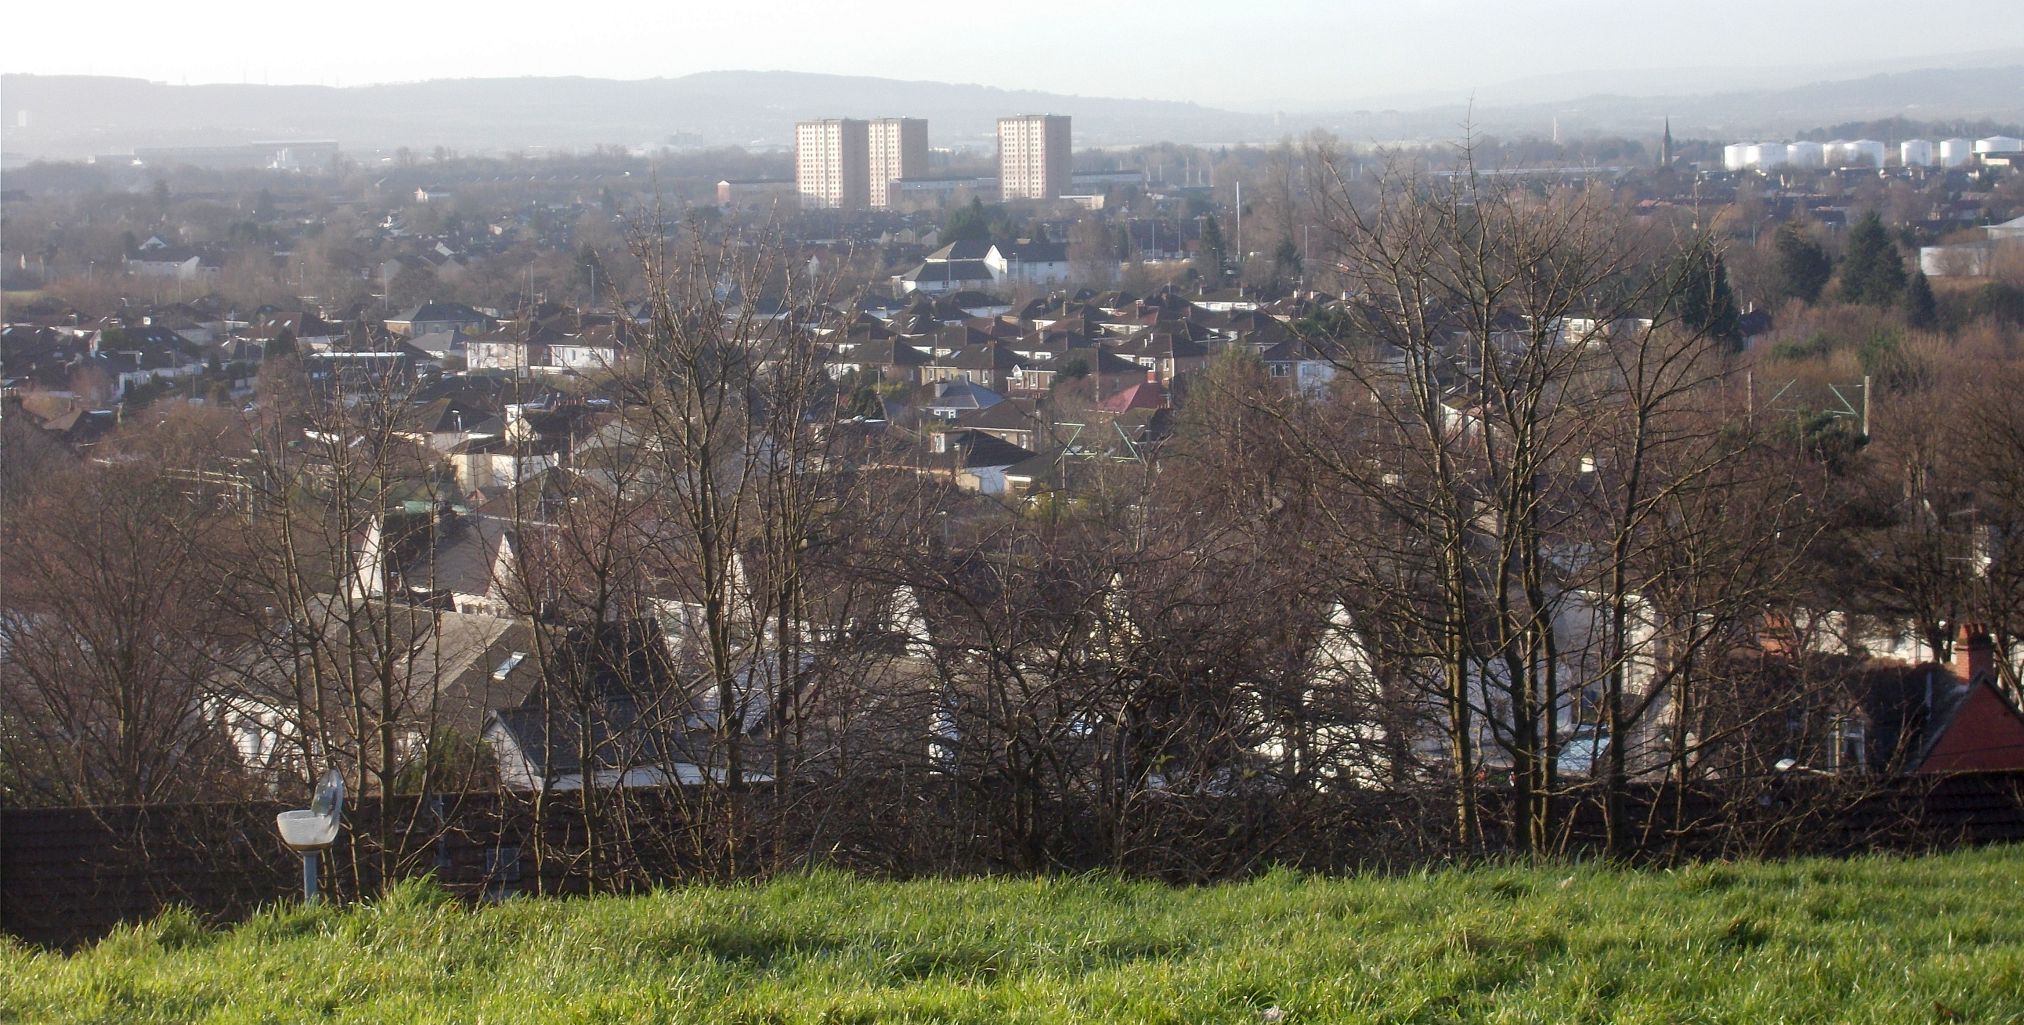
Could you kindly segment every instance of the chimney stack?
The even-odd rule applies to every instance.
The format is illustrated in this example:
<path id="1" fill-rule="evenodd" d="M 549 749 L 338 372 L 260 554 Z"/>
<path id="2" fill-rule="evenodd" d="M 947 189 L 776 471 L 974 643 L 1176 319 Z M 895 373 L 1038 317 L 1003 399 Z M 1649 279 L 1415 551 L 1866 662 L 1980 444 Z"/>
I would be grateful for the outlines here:
<path id="1" fill-rule="evenodd" d="M 1977 624 L 1962 624 L 1959 628 L 1949 665 L 1950 672 L 1965 684 L 1970 683 L 1993 668 L 1994 651 L 1990 635 Z"/>

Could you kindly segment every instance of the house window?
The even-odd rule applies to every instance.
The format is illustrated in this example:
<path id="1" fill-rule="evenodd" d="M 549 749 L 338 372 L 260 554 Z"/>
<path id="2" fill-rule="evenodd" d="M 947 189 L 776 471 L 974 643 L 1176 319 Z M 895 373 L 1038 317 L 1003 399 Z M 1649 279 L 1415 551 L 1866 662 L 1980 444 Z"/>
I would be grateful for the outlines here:
<path id="1" fill-rule="evenodd" d="M 484 861 L 484 897 L 489 900 L 503 900 L 514 895 L 517 889 L 514 884 L 521 880 L 520 848 L 516 845 L 496 845 L 486 850 Z"/>
<path id="2" fill-rule="evenodd" d="M 520 849 L 517 845 L 496 845 L 487 849 L 485 853 L 484 871 L 487 879 L 493 883 L 516 882 L 521 878 Z"/>
<path id="3" fill-rule="evenodd" d="M 1840 773 L 1861 773 L 1867 770 L 1865 725 L 1858 719 L 1850 717 L 1837 717 L 1831 722 L 1830 739 L 1832 745 L 1829 752 L 1830 770 Z"/>

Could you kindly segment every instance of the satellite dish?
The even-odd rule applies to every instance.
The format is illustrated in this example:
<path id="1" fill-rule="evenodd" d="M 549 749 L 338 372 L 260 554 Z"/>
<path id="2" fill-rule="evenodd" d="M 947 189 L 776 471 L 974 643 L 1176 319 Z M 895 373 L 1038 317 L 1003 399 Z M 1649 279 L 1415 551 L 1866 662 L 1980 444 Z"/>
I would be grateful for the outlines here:
<path id="1" fill-rule="evenodd" d="M 325 774 L 309 809 L 285 811 L 277 814 L 277 827 L 285 844 L 299 852 L 312 852 L 329 847 L 335 840 L 340 825 L 344 786 L 341 774 L 333 769 Z"/>

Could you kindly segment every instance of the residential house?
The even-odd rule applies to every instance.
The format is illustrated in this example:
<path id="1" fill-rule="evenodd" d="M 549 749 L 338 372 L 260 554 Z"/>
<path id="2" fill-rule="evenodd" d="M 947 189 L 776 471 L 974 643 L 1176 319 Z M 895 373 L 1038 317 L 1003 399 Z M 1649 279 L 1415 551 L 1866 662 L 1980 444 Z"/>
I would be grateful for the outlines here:
<path id="1" fill-rule="evenodd" d="M 628 318 L 607 314 L 583 314 L 566 310 L 533 320 L 503 324 L 491 331 L 469 337 L 466 344 L 467 367 L 473 371 L 502 371 L 522 376 L 537 374 L 587 374 L 611 369 L 619 363 L 636 330 Z"/>
<path id="2" fill-rule="evenodd" d="M 451 528 L 442 532 L 403 566 L 400 579 L 405 586 L 405 598 L 413 604 L 466 614 L 505 617 L 530 611 L 531 604 L 513 540 L 514 521 L 479 515 L 459 518 Z"/>
<path id="3" fill-rule="evenodd" d="M 553 645 L 552 665 L 518 703 L 493 709 L 481 732 L 497 759 L 500 781 L 508 788 L 526 791 L 687 785 L 726 778 L 712 688 L 688 689 L 659 624 L 647 621 L 573 627 Z M 764 765 L 771 709 L 764 703 L 764 659 L 753 659 L 741 674 L 745 733 L 740 739 L 745 766 Z M 765 773 L 746 771 L 745 781 L 764 781 Z"/>
<path id="4" fill-rule="evenodd" d="M 1204 310 L 1215 312 L 1249 311 L 1257 309 L 1265 300 L 1256 293 L 1240 287 L 1212 290 L 1204 290 L 1191 300 L 1194 305 Z"/>
<path id="5" fill-rule="evenodd" d="M 947 355 L 938 355 L 921 368 L 922 382 L 965 381 L 1002 394 L 1008 389 L 1011 377 L 1021 366 L 1020 358 L 1006 345 L 995 341 L 981 345 L 967 345 Z"/>
<path id="6" fill-rule="evenodd" d="M 1146 379 L 1121 388 L 1117 391 L 1099 400 L 1096 404 L 1096 412 L 1115 415 L 1140 410 L 1150 411 L 1166 408 L 1170 405 L 1167 389 L 1159 382 L 1157 371 L 1146 371 Z"/>
<path id="7" fill-rule="evenodd" d="M 302 352 L 326 352 L 342 342 L 349 336 L 343 325 L 327 321 L 317 313 L 308 311 L 285 311 L 268 308 L 257 313 L 246 329 L 246 337 L 264 352 L 284 339 Z"/>
<path id="8" fill-rule="evenodd" d="M 1321 398 L 1336 379 L 1341 357 L 1333 357 L 1318 343 L 1290 337 L 1263 350 L 1260 354 L 1268 375 L 1275 383 L 1309 399 Z"/>
<path id="9" fill-rule="evenodd" d="M 527 655 L 533 650 L 531 627 L 518 620 L 405 605 L 379 598 L 343 599 L 331 595 L 311 603 L 301 622 L 283 622 L 229 660 L 214 680 L 205 710 L 236 748 L 245 767 L 277 790 L 304 782 L 327 765 L 333 751 L 352 752 L 368 760 L 369 779 L 396 775 L 418 764 L 428 741 L 456 735 L 475 740 L 483 729 L 488 709 L 527 692 L 537 672 Z M 394 739 L 391 764 L 384 762 L 379 741 L 389 731 Z M 473 785 L 472 781 L 445 781 L 447 785 Z M 360 765 L 341 766 L 356 774 Z"/>
<path id="10" fill-rule="evenodd" d="M 930 435 L 930 449 L 935 455 L 949 457 L 952 475 L 959 487 L 989 496 L 1001 496 L 1007 493 L 1006 469 L 1032 457 L 1035 453 L 981 431 L 957 429 Z"/>
<path id="11" fill-rule="evenodd" d="M 145 278 L 165 278 L 188 282 L 214 281 L 222 271 L 224 263 L 222 255 L 212 247 L 172 245 L 157 237 L 150 237 L 124 256 L 124 267 L 130 275 Z"/>
<path id="12" fill-rule="evenodd" d="M 140 324 L 164 327 L 174 331 L 192 344 L 202 347 L 210 346 L 224 338 L 226 331 L 225 317 L 216 307 L 202 300 L 197 303 L 169 303 L 149 307 L 140 318 Z"/>
<path id="13" fill-rule="evenodd" d="M 990 243 L 971 241 L 952 243 L 932 252 L 921 264 L 893 278 L 893 284 L 900 294 L 924 293 L 929 295 L 965 291 L 983 291 L 995 286 L 998 279 L 986 258 L 991 251 Z"/>
<path id="14" fill-rule="evenodd" d="M 1031 400 L 1012 400 L 998 403 L 959 415 L 955 421 L 960 428 L 990 435 L 1015 446 L 1031 451 L 1038 451 L 1044 435 L 1044 425 L 1036 405 Z"/>
<path id="15" fill-rule="evenodd" d="M 0 386 L 10 396 L 34 391 L 58 394 L 74 394 L 73 379 L 79 360 L 88 354 L 91 342 L 51 327 L 23 324 L 10 324 L 0 331 Z"/>
<path id="16" fill-rule="evenodd" d="M 174 379 L 202 374 L 206 367 L 203 350 L 167 327 L 144 324 L 125 324 L 109 321 L 92 339 L 86 361 L 115 383 L 114 396 L 123 395 L 132 388 L 155 379 Z"/>
<path id="17" fill-rule="evenodd" d="M 41 421 L 39 425 L 45 436 L 57 441 L 73 451 L 85 452 L 116 431 L 120 425 L 121 415 L 117 409 L 95 409 L 77 406 Z"/>
<path id="18" fill-rule="evenodd" d="M 540 439 L 532 443 L 515 441 L 502 437 L 472 436 L 448 449 L 446 454 L 455 472 L 457 487 L 464 494 L 493 491 L 511 487 L 561 465 L 568 452 L 564 439 Z"/>
<path id="19" fill-rule="evenodd" d="M 982 258 L 996 281 L 1011 285 L 1050 285 L 1066 282 L 1069 278 L 1068 247 L 1066 243 L 1039 242 L 1022 240 L 1014 242 L 993 243 Z"/>
<path id="20" fill-rule="evenodd" d="M 923 381 L 923 369 L 935 359 L 930 354 L 897 338 L 873 340 L 852 346 L 848 352 L 831 355 L 828 362 L 832 376 L 839 378 L 848 373 L 867 374 L 879 381 L 918 385 Z"/>
<path id="21" fill-rule="evenodd" d="M 411 339 L 423 335 L 445 333 L 453 335 L 485 333 L 497 329 L 497 319 L 461 303 L 431 300 L 385 320 L 386 328 L 396 335 Z"/>
<path id="22" fill-rule="evenodd" d="M 502 407 L 496 396 L 472 390 L 459 390 L 413 406 L 412 420 L 401 433 L 416 442 L 441 452 L 448 452 L 471 440 L 499 437 L 503 431 Z"/>
<path id="23" fill-rule="evenodd" d="M 944 380 L 936 383 L 934 398 L 923 407 L 929 415 L 945 420 L 955 420 L 968 413 L 991 408 L 1004 402 L 1004 396 L 992 390 L 965 380 Z"/>
<path id="24" fill-rule="evenodd" d="M 1117 343 L 1113 350 L 1118 356 L 1154 373 L 1159 383 L 1170 384 L 1179 376 L 1201 369 L 1208 362 L 1209 350 L 1205 344 L 1189 336 L 1197 334 L 1207 335 L 1206 330 L 1185 325 L 1173 326 L 1163 324 L 1158 327 L 1142 330 Z"/>
<path id="25" fill-rule="evenodd" d="M 972 290 L 963 290 L 939 295 L 938 305 L 953 306 L 969 316 L 977 318 L 992 318 L 1004 316 L 1012 311 L 1012 306 L 1007 300 L 988 292 Z"/>
<path id="26" fill-rule="evenodd" d="M 1831 724 L 1830 742 L 1811 767 L 1828 771 L 1903 772 L 1921 774 L 2024 770 L 2024 716 L 2015 694 L 2002 684 L 1991 636 L 1978 626 L 1959 626 L 1949 661 L 1898 667 L 1884 666 L 1867 672 L 1868 686 L 1857 692 L 1858 701 L 1840 711 Z"/>

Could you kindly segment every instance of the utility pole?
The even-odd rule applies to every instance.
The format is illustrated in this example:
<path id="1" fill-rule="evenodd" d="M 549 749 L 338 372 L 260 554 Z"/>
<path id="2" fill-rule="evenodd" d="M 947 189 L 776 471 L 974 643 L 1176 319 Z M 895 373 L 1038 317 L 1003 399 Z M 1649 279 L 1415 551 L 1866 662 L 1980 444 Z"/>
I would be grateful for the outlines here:
<path id="1" fill-rule="evenodd" d="M 1247 254 L 1243 244 L 1242 228 L 1243 220 L 1243 207 L 1241 195 L 1242 189 L 1241 179 L 1235 183 L 1235 199 L 1236 241 L 1239 252 L 1239 268 L 1240 282 L 1244 266 L 1247 261 Z"/>

